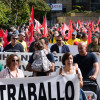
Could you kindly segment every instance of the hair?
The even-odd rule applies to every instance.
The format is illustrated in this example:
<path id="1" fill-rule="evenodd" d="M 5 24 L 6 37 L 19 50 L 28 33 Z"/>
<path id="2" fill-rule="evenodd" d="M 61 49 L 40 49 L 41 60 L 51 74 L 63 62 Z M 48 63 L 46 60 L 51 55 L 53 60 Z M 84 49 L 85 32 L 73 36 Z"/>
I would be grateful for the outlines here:
<path id="1" fill-rule="evenodd" d="M 47 44 L 49 43 L 49 40 L 47 38 L 43 37 L 41 39 L 40 37 L 40 41 L 42 39 L 44 39 L 46 45 Z"/>
<path id="2" fill-rule="evenodd" d="M 60 34 L 56 37 L 60 38 L 61 37 L 63 41 L 63 37 L 62 34 Z"/>
<path id="3" fill-rule="evenodd" d="M 82 33 L 82 40 L 85 36 L 86 37 L 87 34 L 86 33 Z"/>
<path id="4" fill-rule="evenodd" d="M 16 37 L 18 38 L 18 35 L 16 34 L 12 34 L 11 38 Z"/>
<path id="5" fill-rule="evenodd" d="M 73 54 L 69 52 L 66 52 L 62 57 L 62 64 L 65 65 L 65 62 L 69 57 L 71 54 L 73 58 Z"/>
<path id="6" fill-rule="evenodd" d="M 38 49 L 39 50 L 43 50 L 44 48 L 44 46 L 42 42 L 40 41 L 36 41 L 34 45 L 34 47 Z"/>
<path id="7" fill-rule="evenodd" d="M 18 65 L 19 67 L 21 63 L 21 59 L 17 56 L 19 55 L 13 54 L 11 54 L 7 56 L 6 62 L 6 66 L 9 67 L 11 66 L 12 62 L 12 61 L 15 56 L 18 57 L 19 63 L 18 61 Z"/>
<path id="8" fill-rule="evenodd" d="M 12 41 L 11 40 L 12 34 L 8 34 L 7 37 L 8 42 Z"/>

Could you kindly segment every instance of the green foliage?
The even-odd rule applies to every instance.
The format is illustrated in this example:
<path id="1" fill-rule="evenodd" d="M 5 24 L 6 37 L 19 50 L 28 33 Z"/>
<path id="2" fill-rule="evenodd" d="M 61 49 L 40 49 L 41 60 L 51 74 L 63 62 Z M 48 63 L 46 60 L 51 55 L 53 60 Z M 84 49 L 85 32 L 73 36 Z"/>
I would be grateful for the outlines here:
<path id="1" fill-rule="evenodd" d="M 97 10 L 94 12 L 99 13 L 100 13 L 100 10 Z"/>
<path id="2" fill-rule="evenodd" d="M 0 27 L 5 27 L 8 22 L 9 18 L 8 20 L 8 15 L 10 12 L 9 8 L 6 7 L 4 3 L 0 1 Z"/>
<path id="3" fill-rule="evenodd" d="M 32 7 L 33 5 L 34 13 L 34 17 L 39 20 L 41 17 L 42 19 L 45 14 L 46 13 L 50 11 L 50 8 L 47 3 L 43 0 L 29 0 L 29 6 Z"/>
<path id="4" fill-rule="evenodd" d="M 73 9 L 78 9 L 78 10 L 82 9 L 82 6 L 76 5 L 75 6 L 74 4 Z"/>

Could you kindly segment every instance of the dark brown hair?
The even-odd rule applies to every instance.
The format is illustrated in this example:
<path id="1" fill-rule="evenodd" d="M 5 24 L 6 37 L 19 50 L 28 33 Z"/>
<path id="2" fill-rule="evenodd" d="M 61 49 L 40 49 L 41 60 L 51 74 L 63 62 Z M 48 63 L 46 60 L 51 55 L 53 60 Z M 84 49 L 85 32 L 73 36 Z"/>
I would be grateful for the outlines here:
<path id="1" fill-rule="evenodd" d="M 38 49 L 39 50 L 43 50 L 44 48 L 43 43 L 40 41 L 36 41 L 34 45 L 34 47 Z"/>
<path id="2" fill-rule="evenodd" d="M 68 59 L 71 54 L 73 58 L 73 54 L 69 53 L 71 52 L 66 52 L 62 57 L 62 64 L 65 65 L 65 60 L 67 60 Z"/>

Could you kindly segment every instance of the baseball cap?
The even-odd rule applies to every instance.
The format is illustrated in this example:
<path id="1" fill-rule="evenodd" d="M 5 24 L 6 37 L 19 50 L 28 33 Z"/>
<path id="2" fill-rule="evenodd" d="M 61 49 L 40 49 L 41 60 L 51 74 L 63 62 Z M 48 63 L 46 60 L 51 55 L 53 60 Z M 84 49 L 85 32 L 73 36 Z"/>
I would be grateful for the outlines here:
<path id="1" fill-rule="evenodd" d="M 75 31 L 71 34 L 76 35 L 77 35 L 77 32 Z"/>

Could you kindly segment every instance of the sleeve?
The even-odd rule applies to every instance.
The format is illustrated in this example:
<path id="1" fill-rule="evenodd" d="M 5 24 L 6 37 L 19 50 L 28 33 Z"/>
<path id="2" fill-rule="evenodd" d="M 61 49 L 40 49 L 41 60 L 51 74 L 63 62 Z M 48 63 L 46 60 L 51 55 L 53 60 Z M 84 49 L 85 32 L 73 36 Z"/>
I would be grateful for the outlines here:
<path id="1" fill-rule="evenodd" d="M 93 53 L 91 53 L 92 55 L 91 54 L 93 63 L 98 62 L 98 60 L 95 54 Z"/>
<path id="2" fill-rule="evenodd" d="M 47 56 L 48 60 L 51 62 L 55 63 L 54 57 L 52 53 L 49 53 Z"/>

